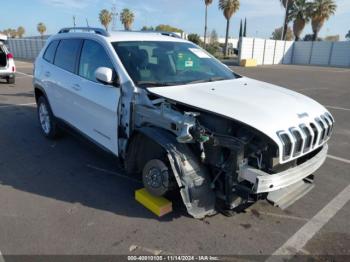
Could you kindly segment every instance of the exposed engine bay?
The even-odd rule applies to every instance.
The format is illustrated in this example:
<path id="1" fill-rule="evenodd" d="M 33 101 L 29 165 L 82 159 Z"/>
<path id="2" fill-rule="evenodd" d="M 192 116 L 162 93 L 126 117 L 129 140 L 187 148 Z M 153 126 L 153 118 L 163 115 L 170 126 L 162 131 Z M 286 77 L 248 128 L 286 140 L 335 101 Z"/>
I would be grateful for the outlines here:
<path id="1" fill-rule="evenodd" d="M 283 164 L 279 163 L 279 149 L 275 142 L 267 136 L 243 123 L 209 112 L 162 98 L 147 93 L 147 101 L 143 93 L 133 107 L 133 115 L 134 129 L 155 142 L 166 151 L 168 170 L 162 163 L 158 173 L 154 169 L 147 169 L 144 182 L 146 189 L 156 195 L 162 195 L 176 187 L 180 189 L 180 193 L 189 213 L 196 218 L 201 218 L 207 215 L 215 214 L 219 210 L 225 212 L 267 197 L 268 193 L 301 181 L 299 188 L 300 194 L 311 189 L 313 177 L 310 172 L 314 172 L 315 166 L 301 177 L 297 177 L 288 184 L 275 185 L 270 181 L 259 183 L 259 179 L 268 176 L 272 178 L 274 174 L 281 173 L 302 165 L 319 153 L 322 149 L 316 150 L 302 157 Z M 136 151 L 129 146 L 127 157 L 133 158 L 141 157 L 129 152 Z M 280 192 L 270 200 L 274 203 L 274 198 L 281 198 Z M 142 139 L 134 144 L 140 146 Z M 289 199 L 284 205 L 294 202 Z M 160 176 L 155 181 L 152 177 Z M 311 185 L 306 187 L 305 183 Z"/>

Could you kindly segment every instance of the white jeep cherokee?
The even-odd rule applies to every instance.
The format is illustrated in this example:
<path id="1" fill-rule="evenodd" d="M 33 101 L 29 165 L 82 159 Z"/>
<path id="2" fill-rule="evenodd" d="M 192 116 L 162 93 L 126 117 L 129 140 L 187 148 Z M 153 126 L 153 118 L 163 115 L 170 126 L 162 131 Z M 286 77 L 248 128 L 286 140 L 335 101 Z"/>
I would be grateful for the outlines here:
<path id="1" fill-rule="evenodd" d="M 168 33 L 119 32 L 110 34 L 99 28 L 65 28 L 51 38 L 36 60 L 33 81 L 41 129 L 46 137 L 54 138 L 59 130 L 59 125 L 64 124 L 72 127 L 94 142 L 121 159 L 127 172 L 141 174 L 145 188 L 153 195 L 163 195 L 172 190 L 179 190 L 189 214 L 197 218 L 213 214 L 218 210 L 228 212 L 260 199 L 266 199 L 283 208 L 289 205 L 312 189 L 313 174 L 325 161 L 328 147 L 327 142 L 332 132 L 334 120 L 330 113 L 320 104 L 305 96 L 277 86 L 240 76 L 196 45 Z"/>

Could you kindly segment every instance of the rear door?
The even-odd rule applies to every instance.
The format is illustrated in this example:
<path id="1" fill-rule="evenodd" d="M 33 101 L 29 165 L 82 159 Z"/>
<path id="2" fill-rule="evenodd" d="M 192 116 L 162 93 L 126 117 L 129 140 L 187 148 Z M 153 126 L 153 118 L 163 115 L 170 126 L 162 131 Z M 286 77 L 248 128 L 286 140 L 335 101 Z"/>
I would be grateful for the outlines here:
<path id="1" fill-rule="evenodd" d="M 71 96 L 73 107 L 70 113 L 73 125 L 83 132 L 99 144 L 118 155 L 118 116 L 117 112 L 120 96 L 120 88 L 110 85 L 105 85 L 98 82 L 95 77 L 95 72 L 98 67 L 106 67 L 111 68 L 115 73 L 116 71 L 106 49 L 98 42 L 94 40 L 85 40 L 82 46 L 79 63 L 77 69 L 77 73 L 80 77 L 70 84 L 75 87 L 71 90 Z"/>
<path id="2" fill-rule="evenodd" d="M 72 125 L 75 125 L 74 116 L 74 100 L 73 100 L 77 87 L 75 84 L 79 81 L 79 76 L 76 74 L 78 58 L 83 40 L 79 39 L 62 39 L 59 43 L 55 54 L 54 63 L 54 69 L 44 73 L 51 79 L 52 91 L 50 96 L 54 101 L 54 112 L 56 116 L 64 120 Z"/>

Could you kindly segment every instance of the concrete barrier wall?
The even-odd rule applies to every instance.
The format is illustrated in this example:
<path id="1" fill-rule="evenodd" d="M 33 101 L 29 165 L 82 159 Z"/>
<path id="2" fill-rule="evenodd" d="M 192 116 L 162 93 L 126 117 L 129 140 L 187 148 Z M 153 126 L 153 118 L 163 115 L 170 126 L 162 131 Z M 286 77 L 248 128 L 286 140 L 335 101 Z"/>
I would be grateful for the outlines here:
<path id="1" fill-rule="evenodd" d="M 350 41 L 345 41 L 347 42 L 334 42 L 332 50 L 332 54 L 330 60 L 330 65 L 334 66 L 349 67 L 350 67 Z"/>
<path id="2" fill-rule="evenodd" d="M 9 47 L 10 52 L 12 52 L 15 58 L 34 60 L 38 55 L 43 47 L 45 46 L 46 40 L 36 39 L 9 39 L 7 43 L 8 49 Z"/>
<path id="3" fill-rule="evenodd" d="M 313 65 L 347 67 L 350 67 L 350 41 L 336 42 L 308 42 L 300 41 L 296 42 L 292 41 L 277 41 L 268 39 L 248 38 L 242 38 L 241 46 L 239 54 L 239 60 L 246 59 L 256 59 L 258 65 L 287 64 Z"/>
<path id="4" fill-rule="evenodd" d="M 261 39 L 253 39 L 253 48 L 254 46 L 253 53 L 253 58 L 256 59 L 257 63 L 259 64 L 263 64 L 264 58 L 265 40 Z"/>

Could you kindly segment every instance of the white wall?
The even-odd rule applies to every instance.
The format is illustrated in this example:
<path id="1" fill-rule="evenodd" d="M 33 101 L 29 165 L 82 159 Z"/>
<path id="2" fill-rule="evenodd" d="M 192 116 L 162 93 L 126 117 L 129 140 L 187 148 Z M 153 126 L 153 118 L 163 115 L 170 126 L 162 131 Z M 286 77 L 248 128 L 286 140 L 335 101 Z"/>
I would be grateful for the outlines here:
<path id="1" fill-rule="evenodd" d="M 330 63 L 331 55 L 332 48 L 333 42 L 314 42 L 313 44 L 311 58 L 310 64 L 317 65 L 327 65 Z"/>
<path id="2" fill-rule="evenodd" d="M 40 52 L 41 50 L 44 46 L 46 42 L 46 40 L 36 39 L 9 39 L 7 45 L 11 53 L 13 53 L 14 57 L 17 58 L 34 60 Z"/>
<path id="3" fill-rule="evenodd" d="M 296 42 L 292 41 L 284 41 L 254 38 L 242 38 L 241 48 L 239 55 L 239 60 L 253 58 L 257 60 L 258 65 L 285 64 L 316 65 L 331 66 L 350 67 L 350 41 L 338 42 L 308 42 L 300 41 Z"/>
<path id="4" fill-rule="evenodd" d="M 292 62 L 294 64 L 308 64 L 310 63 L 312 47 L 313 42 L 309 41 L 310 42 L 304 42 L 300 41 L 294 43 L 294 50 Z"/>
<path id="5" fill-rule="evenodd" d="M 254 46 L 253 53 L 253 57 L 257 62 L 259 64 L 263 64 L 264 58 L 264 52 L 265 44 L 265 40 L 261 39 L 253 39 L 253 48 Z"/>
<path id="6" fill-rule="evenodd" d="M 334 66 L 349 67 L 350 67 L 350 41 L 345 41 L 347 42 L 334 42 L 334 44 L 332 50 L 332 55 L 330 61 L 330 65 Z"/>

